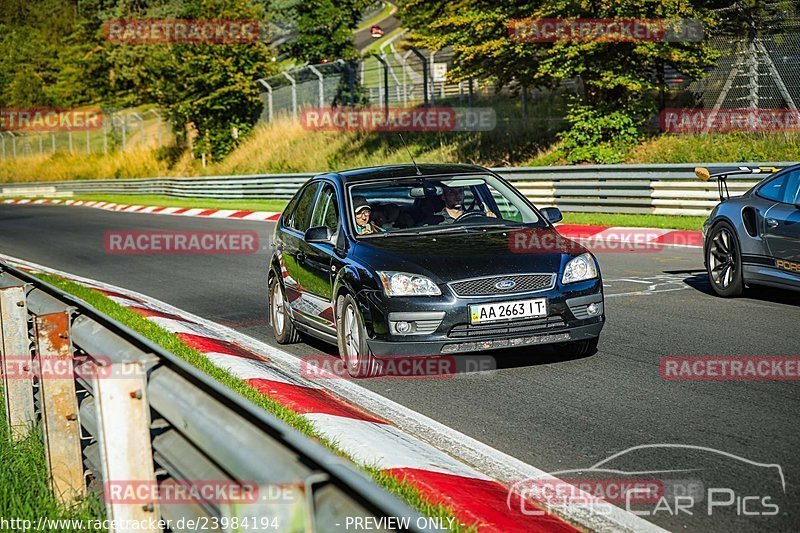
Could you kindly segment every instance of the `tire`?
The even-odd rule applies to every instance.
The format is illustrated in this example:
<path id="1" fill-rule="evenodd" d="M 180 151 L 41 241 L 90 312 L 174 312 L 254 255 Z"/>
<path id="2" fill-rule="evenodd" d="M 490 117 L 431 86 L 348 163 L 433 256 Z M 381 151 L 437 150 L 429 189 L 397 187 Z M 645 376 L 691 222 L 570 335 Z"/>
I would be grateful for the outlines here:
<path id="1" fill-rule="evenodd" d="M 337 298 L 336 313 L 336 325 L 339 353 L 351 377 L 358 378 L 374 377 L 380 373 L 381 366 L 370 350 L 366 341 L 367 335 L 362 316 L 353 297 L 348 294 Z"/>
<path id="2" fill-rule="evenodd" d="M 712 289 L 720 297 L 735 297 L 742 294 L 744 287 L 742 271 L 742 264 L 740 247 L 735 231 L 731 225 L 726 222 L 719 222 L 709 233 L 705 255 L 707 272 Z"/>
<path id="3" fill-rule="evenodd" d="M 594 338 L 576 341 L 568 342 L 561 345 L 562 349 L 568 356 L 575 357 L 582 357 L 595 354 L 597 350 L 599 340 L 599 336 Z"/>
<path id="4" fill-rule="evenodd" d="M 269 287 L 269 299 L 270 321 L 276 342 L 281 345 L 297 343 L 301 340 L 300 334 L 295 329 L 287 308 L 288 304 L 286 300 L 284 291 L 277 275 L 272 278 Z"/>

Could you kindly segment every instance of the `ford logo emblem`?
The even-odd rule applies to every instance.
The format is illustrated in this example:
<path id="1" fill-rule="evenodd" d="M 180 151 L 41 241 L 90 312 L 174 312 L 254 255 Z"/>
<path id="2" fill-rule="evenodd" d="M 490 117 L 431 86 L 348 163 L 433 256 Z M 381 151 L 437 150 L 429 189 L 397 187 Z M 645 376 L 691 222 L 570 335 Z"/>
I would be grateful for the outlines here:
<path id="1" fill-rule="evenodd" d="M 495 288 L 499 289 L 500 290 L 509 290 L 515 287 L 516 286 L 516 282 L 510 279 L 506 279 L 508 280 L 504 280 L 500 281 L 495 284 Z"/>

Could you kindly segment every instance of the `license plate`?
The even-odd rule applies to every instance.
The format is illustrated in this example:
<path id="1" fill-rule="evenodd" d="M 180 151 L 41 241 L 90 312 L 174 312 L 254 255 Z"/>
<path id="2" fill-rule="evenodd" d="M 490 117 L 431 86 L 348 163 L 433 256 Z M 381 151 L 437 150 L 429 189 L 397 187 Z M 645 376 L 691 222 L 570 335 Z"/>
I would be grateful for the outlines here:
<path id="1" fill-rule="evenodd" d="M 497 321 L 504 321 L 525 318 L 537 318 L 547 316 L 547 298 L 532 299 L 516 301 L 474 305 L 469 305 L 470 319 L 471 323 L 473 324 Z"/>

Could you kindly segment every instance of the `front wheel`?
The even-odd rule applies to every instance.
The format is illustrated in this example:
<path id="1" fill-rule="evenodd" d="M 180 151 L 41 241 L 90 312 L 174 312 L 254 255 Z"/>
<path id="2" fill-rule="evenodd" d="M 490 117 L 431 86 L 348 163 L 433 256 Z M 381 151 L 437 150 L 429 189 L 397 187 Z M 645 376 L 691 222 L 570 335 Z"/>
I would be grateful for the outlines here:
<path id="1" fill-rule="evenodd" d="M 722 222 L 713 228 L 708 237 L 709 241 L 706 252 L 706 264 L 709 280 L 712 288 L 717 295 L 724 297 L 733 297 L 741 295 L 744 287 L 742 274 L 741 255 L 738 240 L 733 229 L 729 224 Z"/>
<path id="2" fill-rule="evenodd" d="M 290 344 L 299 342 L 301 340 L 299 334 L 295 329 L 287 309 L 288 305 L 280 281 L 275 275 L 270 283 L 270 316 L 274 337 L 279 344 Z"/>
<path id="3" fill-rule="evenodd" d="M 350 294 L 337 298 L 336 313 L 337 339 L 340 356 L 345 363 L 349 374 L 355 378 L 374 377 L 380 373 L 380 367 L 379 362 L 371 352 L 366 342 L 367 334 L 357 304 Z"/>

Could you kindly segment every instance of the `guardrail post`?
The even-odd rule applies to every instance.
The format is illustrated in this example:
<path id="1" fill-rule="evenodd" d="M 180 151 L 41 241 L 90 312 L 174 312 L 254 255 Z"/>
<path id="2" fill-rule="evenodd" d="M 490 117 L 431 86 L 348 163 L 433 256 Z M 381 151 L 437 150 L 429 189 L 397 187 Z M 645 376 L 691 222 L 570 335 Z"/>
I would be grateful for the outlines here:
<path id="1" fill-rule="evenodd" d="M 35 413 L 33 395 L 33 381 L 31 373 L 32 365 L 24 285 L 0 288 L 0 371 L 3 377 L 5 412 L 12 439 L 17 440 L 24 438 L 32 428 L 35 422 Z"/>
<path id="2" fill-rule="evenodd" d="M 40 402 L 44 438 L 48 467 L 48 471 L 54 493 L 63 503 L 68 504 L 84 493 L 83 461 L 80 440 L 80 430 L 75 383 L 72 372 L 73 362 L 73 350 L 69 334 L 70 310 L 39 315 L 34 318 L 39 370 Z"/>
<path id="3" fill-rule="evenodd" d="M 99 360 L 94 373 L 94 395 L 97 417 L 97 436 L 101 457 L 106 502 L 107 518 L 116 522 L 136 521 L 149 524 L 151 518 L 159 519 L 160 513 L 158 499 L 143 504 L 120 501 L 113 497 L 113 491 L 123 492 L 135 486 L 145 486 L 149 494 L 156 494 L 156 482 L 150 431 L 150 410 L 147 395 L 147 376 L 143 363 L 139 361 L 108 364 Z M 145 528 L 144 531 L 161 531 L 157 529 Z"/>

